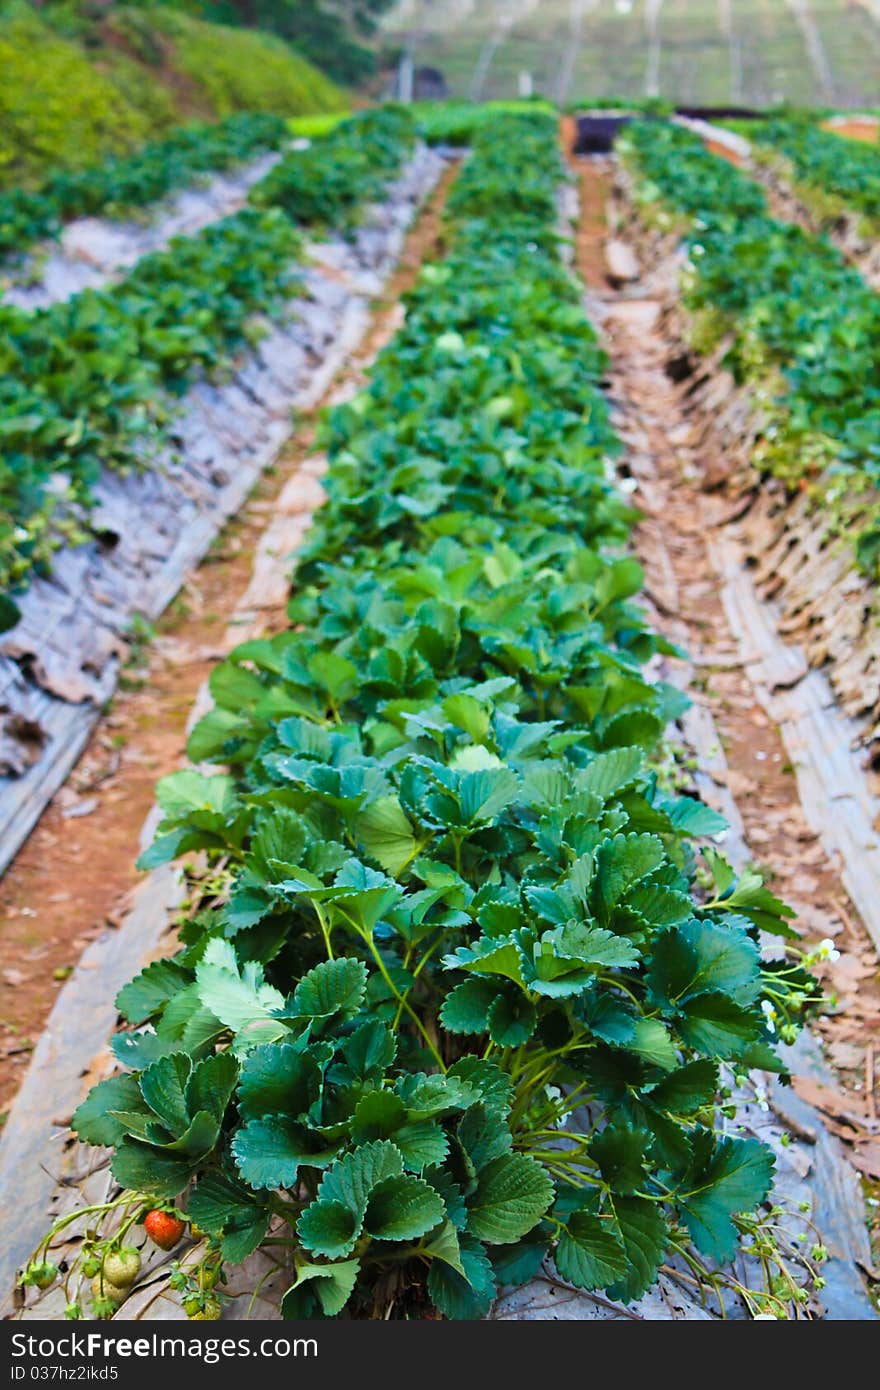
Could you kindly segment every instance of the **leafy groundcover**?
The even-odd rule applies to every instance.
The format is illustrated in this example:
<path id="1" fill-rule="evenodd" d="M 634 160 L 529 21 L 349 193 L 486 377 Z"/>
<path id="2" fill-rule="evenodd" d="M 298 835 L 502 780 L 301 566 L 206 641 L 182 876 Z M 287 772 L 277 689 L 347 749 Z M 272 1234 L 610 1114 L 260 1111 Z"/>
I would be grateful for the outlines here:
<path id="1" fill-rule="evenodd" d="M 242 1262 L 268 1238 L 292 1269 L 283 1316 L 382 1315 L 389 1306 L 459 1319 L 486 1315 L 499 1285 L 526 1282 L 548 1258 L 566 1281 L 631 1302 L 648 1289 L 670 1250 L 696 1261 L 728 1261 L 771 1187 L 773 1158 L 760 1142 L 720 1133 L 719 1063 L 779 1069 L 771 1046 L 774 1022 L 787 1030 L 812 987 L 800 964 L 761 963 L 758 929 L 788 935 L 788 913 L 752 873 L 737 879 L 716 849 L 694 846 L 724 829 L 718 815 L 679 791 L 662 734 L 685 703 L 677 690 L 646 680 L 644 662 L 667 648 L 631 601 L 642 583 L 638 564 L 621 552 L 635 515 L 615 487 L 608 460 L 617 450 L 600 385 L 606 364 L 560 256 L 555 195 L 563 178 L 552 117 L 502 115 L 484 125 L 449 197 L 449 254 L 424 269 L 403 327 L 377 360 L 368 387 L 326 419 L 329 495 L 300 558 L 287 632 L 240 646 L 212 675 L 215 707 L 192 732 L 190 755 L 229 771 L 179 771 L 159 784 L 164 819 L 144 868 L 199 849 L 208 861 L 175 956 L 149 965 L 117 998 L 128 1027 L 113 1042 L 123 1072 L 94 1087 L 73 1120 L 81 1140 L 112 1147 L 123 1222 L 112 1237 L 86 1241 L 84 1273 L 94 1273 L 149 1206 L 175 1210 L 210 1239 L 196 1274 L 174 1274 L 192 1317 L 220 1314 L 223 1264 Z M 67 1273 L 71 1316 L 112 1313 L 125 1287 L 84 1305 L 76 1268 Z"/>

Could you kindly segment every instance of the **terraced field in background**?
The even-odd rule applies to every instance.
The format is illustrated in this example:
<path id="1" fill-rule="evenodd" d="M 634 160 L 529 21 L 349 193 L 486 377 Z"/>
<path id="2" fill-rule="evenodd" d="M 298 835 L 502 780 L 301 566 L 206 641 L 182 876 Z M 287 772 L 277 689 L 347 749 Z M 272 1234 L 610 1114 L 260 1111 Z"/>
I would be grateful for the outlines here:
<path id="1" fill-rule="evenodd" d="M 531 74 L 534 89 L 562 102 L 617 96 L 632 98 L 660 95 L 684 104 L 744 103 L 762 105 L 783 101 L 856 107 L 880 104 L 880 0 L 539 0 L 402 0 L 386 21 L 386 37 L 411 49 L 416 65 L 430 65 L 442 70 L 452 96 L 487 99 L 515 95 L 522 72 Z"/>

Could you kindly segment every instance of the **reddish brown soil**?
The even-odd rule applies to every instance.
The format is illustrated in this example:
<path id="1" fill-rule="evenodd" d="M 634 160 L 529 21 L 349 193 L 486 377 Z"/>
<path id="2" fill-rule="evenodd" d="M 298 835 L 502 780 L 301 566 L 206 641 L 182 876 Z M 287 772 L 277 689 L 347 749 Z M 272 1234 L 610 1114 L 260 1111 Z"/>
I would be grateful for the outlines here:
<path id="1" fill-rule="evenodd" d="M 880 139 L 880 122 L 875 118 L 857 118 L 842 122 L 833 122 L 827 121 L 822 123 L 822 128 L 836 134 L 849 138 L 876 145 Z"/>
<path id="2" fill-rule="evenodd" d="M 250 577 L 254 546 L 272 514 L 274 500 L 314 442 L 314 416 L 304 418 L 273 469 L 267 471 L 240 514 L 225 530 L 157 626 L 157 635 L 138 655 L 65 788 L 56 796 L 0 885 L 0 1106 L 8 1106 L 59 988 L 89 941 L 107 924 L 117 922 L 127 895 L 140 877 L 134 867 L 143 823 L 153 803 L 156 780 L 181 764 L 185 755 L 185 728 L 196 694 L 224 650 L 224 633 Z M 412 286 L 422 261 L 440 250 L 444 198 L 455 169 L 449 168 L 408 236 L 397 271 L 374 306 L 371 327 L 344 378 L 359 384 L 361 370 L 397 327 L 399 298 Z M 266 615 L 267 627 L 277 630 L 284 624 L 284 612 Z M 89 814 L 65 817 L 64 811 L 87 810 Z"/>
<path id="3" fill-rule="evenodd" d="M 560 136 L 569 169 L 579 178 L 580 213 L 575 233 L 576 260 L 580 274 L 585 283 L 593 287 L 605 286 L 605 268 L 604 245 L 607 229 L 605 208 L 609 190 L 609 182 L 605 164 L 590 162 L 591 177 L 585 179 L 580 177 L 580 171 L 586 167 L 586 160 L 571 154 L 576 133 L 576 122 L 573 116 L 563 116 L 560 122 Z"/>
<path id="4" fill-rule="evenodd" d="M 712 153 L 725 159 L 736 167 L 741 167 L 744 162 L 743 157 L 726 144 L 722 142 L 707 138 L 704 142 L 705 147 Z"/>

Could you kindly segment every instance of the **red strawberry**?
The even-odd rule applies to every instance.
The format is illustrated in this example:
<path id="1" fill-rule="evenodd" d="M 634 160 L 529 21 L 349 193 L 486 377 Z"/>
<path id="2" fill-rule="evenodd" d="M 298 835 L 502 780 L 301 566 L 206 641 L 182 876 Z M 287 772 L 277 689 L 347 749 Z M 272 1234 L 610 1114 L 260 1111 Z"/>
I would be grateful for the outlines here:
<path id="1" fill-rule="evenodd" d="M 167 1212 L 155 1208 L 147 1213 L 144 1223 L 146 1232 L 154 1243 L 162 1249 L 168 1251 L 174 1248 L 183 1236 L 185 1228 L 184 1222 Z"/>

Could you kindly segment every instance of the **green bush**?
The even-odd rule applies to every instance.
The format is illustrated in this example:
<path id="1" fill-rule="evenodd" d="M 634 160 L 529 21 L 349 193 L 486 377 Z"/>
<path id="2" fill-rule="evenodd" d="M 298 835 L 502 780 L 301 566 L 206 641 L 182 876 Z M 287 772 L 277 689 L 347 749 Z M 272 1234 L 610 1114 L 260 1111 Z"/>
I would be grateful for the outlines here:
<path id="1" fill-rule="evenodd" d="M 221 117 L 244 109 L 286 115 L 338 112 L 346 106 L 344 94 L 327 78 L 277 36 L 207 23 L 159 5 L 145 9 L 123 6 L 97 22 L 74 6 L 55 5 L 42 17 L 21 1 L 0 10 L 0 187 L 30 187 L 51 172 L 80 169 L 163 135 L 187 116 Z"/>
<path id="2" fill-rule="evenodd" d="M 345 103 L 338 88 L 281 40 L 269 34 L 210 24 L 169 10 L 158 9 L 153 17 L 157 29 L 171 41 L 171 65 L 197 88 L 199 98 L 213 114 L 221 116 L 240 109 L 265 110 L 292 115 L 317 111 L 338 111 Z"/>
<path id="3" fill-rule="evenodd" d="M 147 122 L 152 136 L 165 134 L 180 122 L 180 112 L 175 94 L 156 80 L 155 75 L 131 58 L 119 52 L 108 50 L 107 55 L 102 57 L 100 65 L 102 71 L 122 96 Z"/>
<path id="4" fill-rule="evenodd" d="M 112 80 L 95 69 L 77 45 L 56 35 L 36 16 L 17 6 L 0 17 L 0 150 L 0 187 L 31 182 L 50 165 L 79 169 L 109 154 L 123 152 L 147 137 L 150 132 L 149 119 L 126 100 Z"/>

